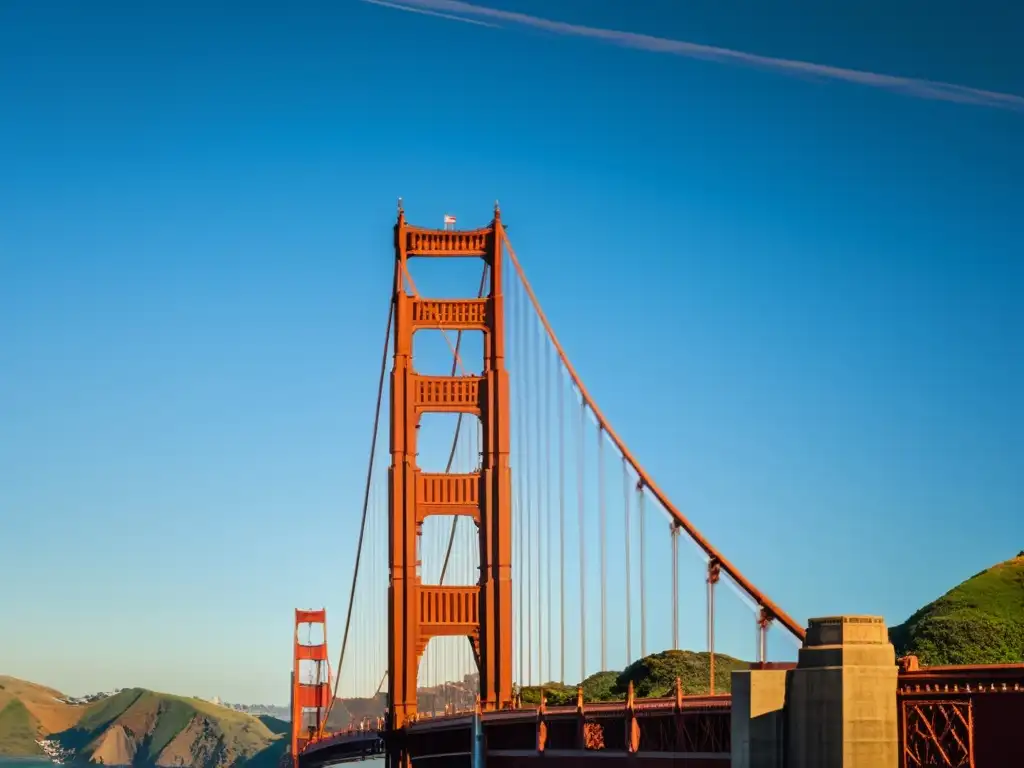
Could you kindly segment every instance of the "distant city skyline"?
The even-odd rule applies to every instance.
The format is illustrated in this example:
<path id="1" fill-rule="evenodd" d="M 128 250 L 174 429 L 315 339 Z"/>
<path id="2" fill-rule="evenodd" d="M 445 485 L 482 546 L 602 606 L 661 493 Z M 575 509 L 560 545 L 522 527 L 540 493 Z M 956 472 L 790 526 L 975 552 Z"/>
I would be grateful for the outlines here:
<path id="1" fill-rule="evenodd" d="M 893 625 L 961 580 L 1020 551 L 1024 537 L 1024 233 L 1019 213 L 1024 190 L 1022 10 L 989 0 L 968 15 L 946 0 L 922 14 L 908 2 L 789 9 L 661 0 L 635 4 L 521 0 L 282 3 L 246 7 L 60 1 L 10 4 L 0 25 L 0 154 L 6 183 L 0 186 L 0 576 L 5 586 L 0 671 L 77 695 L 130 686 L 246 703 L 288 704 L 293 609 L 327 607 L 331 666 L 340 652 L 392 264 L 391 233 L 398 196 L 412 222 L 440 228 L 447 213 L 464 229 L 485 225 L 498 198 L 518 253 L 563 344 L 597 401 L 634 452 L 703 534 L 797 619 L 840 612 L 881 614 Z M 354 631 L 345 673 L 372 687 L 381 651 L 373 635 Z M 685 573 L 682 645 L 703 650 L 703 588 Z M 719 651 L 751 656 L 754 634 L 736 600 L 726 607 Z M 477 286 L 461 271 L 424 276 L 421 291 L 471 294 Z M 652 609 L 652 644 L 665 645 L 668 618 Z"/>

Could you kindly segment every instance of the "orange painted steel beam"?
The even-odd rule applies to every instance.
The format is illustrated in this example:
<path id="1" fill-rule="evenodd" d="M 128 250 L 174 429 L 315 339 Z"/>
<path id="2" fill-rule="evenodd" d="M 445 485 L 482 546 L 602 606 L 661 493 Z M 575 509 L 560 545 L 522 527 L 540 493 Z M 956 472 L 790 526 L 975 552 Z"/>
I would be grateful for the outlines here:
<path id="1" fill-rule="evenodd" d="M 414 299 L 412 317 L 414 330 L 434 329 L 455 330 L 474 330 L 487 332 L 489 316 L 491 312 L 489 298 L 482 299 L 433 300 L 423 299 Z"/>
<path id="2" fill-rule="evenodd" d="M 604 416 L 589 393 L 565 352 L 545 314 L 507 237 L 502 229 L 502 237 L 510 259 L 551 342 L 585 403 L 607 435 L 636 473 L 642 483 L 712 561 L 717 561 L 723 571 L 757 602 L 767 615 L 775 618 L 796 637 L 802 641 L 805 636 L 805 628 L 767 597 L 707 540 L 694 525 L 671 501 L 641 465 Z"/>
<path id="3" fill-rule="evenodd" d="M 327 661 L 327 651 L 326 644 L 319 644 L 317 645 L 296 645 L 295 652 L 296 660 Z"/>
<path id="4" fill-rule="evenodd" d="M 416 500 L 419 523 L 429 515 L 470 516 L 478 526 L 480 521 L 479 510 L 480 499 L 479 492 L 481 473 L 427 473 L 416 471 Z"/>
<path id="5" fill-rule="evenodd" d="M 472 641 L 479 665 L 481 702 L 485 709 L 498 709 L 510 703 L 512 697 L 511 664 L 512 611 L 511 562 L 511 497 L 508 374 L 504 367 L 504 342 L 502 276 L 502 244 L 504 237 L 498 209 L 490 226 L 472 231 L 433 230 L 409 226 L 400 207 L 394 230 L 395 253 L 393 363 L 391 375 L 391 416 L 389 484 L 389 562 L 391 577 L 388 594 L 389 638 L 388 659 L 389 727 L 399 729 L 416 718 L 416 683 L 420 657 L 431 637 L 465 635 Z M 480 582 L 473 587 L 423 586 L 417 573 L 417 541 L 424 518 L 436 514 L 470 516 L 477 525 L 481 543 Z M 477 415 L 482 422 L 483 440 L 480 472 L 471 474 L 423 473 L 416 465 L 418 423 L 423 413 L 453 412 Z M 414 257 L 479 257 L 489 265 L 489 294 L 479 299 L 426 299 L 407 293 L 408 259 Z M 427 329 L 483 331 L 484 339 L 484 370 L 481 376 L 426 376 L 415 373 L 411 343 L 416 330 Z"/>
<path id="6" fill-rule="evenodd" d="M 313 610 L 308 610 L 296 609 L 295 614 L 295 621 L 296 625 L 303 624 L 324 624 L 326 619 L 326 613 L 325 609 Z"/>

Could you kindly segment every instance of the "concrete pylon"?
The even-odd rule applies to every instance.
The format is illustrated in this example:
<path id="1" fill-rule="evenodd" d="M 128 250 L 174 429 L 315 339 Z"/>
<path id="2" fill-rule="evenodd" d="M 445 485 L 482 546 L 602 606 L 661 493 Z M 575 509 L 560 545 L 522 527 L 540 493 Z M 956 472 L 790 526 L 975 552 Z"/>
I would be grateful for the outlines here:
<path id="1" fill-rule="evenodd" d="M 785 708 L 788 670 L 752 669 L 733 671 L 731 675 L 731 768 L 781 768 L 785 765 L 784 746 Z"/>
<path id="2" fill-rule="evenodd" d="M 800 650 L 797 668 L 788 672 L 786 700 L 786 768 L 897 768 L 899 752 L 897 704 L 897 669 L 894 652 L 883 618 L 871 616 L 836 616 L 810 620 L 804 644 Z"/>

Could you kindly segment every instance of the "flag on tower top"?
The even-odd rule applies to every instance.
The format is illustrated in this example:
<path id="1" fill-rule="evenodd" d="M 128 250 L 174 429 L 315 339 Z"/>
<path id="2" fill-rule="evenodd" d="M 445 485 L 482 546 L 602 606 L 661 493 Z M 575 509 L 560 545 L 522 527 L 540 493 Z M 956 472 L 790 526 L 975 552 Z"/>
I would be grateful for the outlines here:
<path id="1" fill-rule="evenodd" d="M 455 225 L 456 221 L 456 217 L 454 215 L 446 214 L 444 216 L 444 225 L 447 226 L 451 225 L 451 226 Z"/>

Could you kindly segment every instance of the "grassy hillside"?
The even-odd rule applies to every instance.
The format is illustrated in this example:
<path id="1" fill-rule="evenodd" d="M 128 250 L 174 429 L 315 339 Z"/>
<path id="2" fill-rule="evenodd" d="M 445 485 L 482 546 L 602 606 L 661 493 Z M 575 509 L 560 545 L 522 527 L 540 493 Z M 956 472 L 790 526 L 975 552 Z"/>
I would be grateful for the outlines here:
<path id="1" fill-rule="evenodd" d="M 77 722 L 71 727 L 62 731 L 57 731 L 61 736 L 61 741 L 71 748 L 84 747 L 92 737 L 101 732 L 118 719 L 139 697 L 142 693 L 141 689 L 127 690 L 84 707 Z"/>
<path id="2" fill-rule="evenodd" d="M 197 699 L 152 692 L 144 689 L 128 689 L 88 707 L 76 726 L 56 736 L 62 746 L 75 751 L 79 759 L 102 760 L 105 765 L 197 765 L 209 768 L 234 765 L 257 755 L 278 739 L 279 734 L 275 734 L 258 718 Z"/>
<path id="3" fill-rule="evenodd" d="M 639 697 L 661 697 L 673 695 L 676 676 L 680 678 L 684 696 L 709 692 L 710 655 L 705 652 L 681 651 L 669 650 L 640 659 L 621 672 L 607 671 L 595 673 L 583 681 L 584 701 L 589 702 L 622 700 L 626 698 L 629 682 L 633 682 L 635 695 Z M 725 693 L 731 691 L 731 674 L 733 670 L 750 668 L 748 663 L 720 653 L 715 656 L 716 692 Z M 552 705 L 573 704 L 576 700 L 576 686 L 565 686 L 558 683 L 546 683 L 544 689 L 548 703 Z M 522 699 L 525 704 L 537 704 L 540 698 L 540 686 L 522 688 Z"/>
<path id="4" fill-rule="evenodd" d="M 270 743 L 269 745 L 245 762 L 244 768 L 278 768 L 283 758 L 290 748 L 290 740 L 287 736 Z"/>
<path id="5" fill-rule="evenodd" d="M 899 655 L 915 654 L 924 665 L 980 664 L 1024 662 L 1024 551 L 1016 557 L 980 572 L 914 613 L 906 622 L 890 629 L 890 637 Z"/>
<path id="6" fill-rule="evenodd" d="M 0 756 L 33 756 L 42 755 L 43 751 L 36 742 L 40 732 L 40 725 L 38 720 L 34 717 L 19 699 L 11 699 L 0 711 Z"/>
<path id="7" fill-rule="evenodd" d="M 285 750 L 287 725 L 271 718 L 263 719 L 197 699 L 158 693 L 138 688 L 126 690 L 87 705 L 66 704 L 59 692 L 24 681 L 3 677 L 0 681 L 0 756 L 33 756 L 43 754 L 36 739 L 44 738 L 64 751 L 65 762 L 97 763 L 145 768 L 184 766 L 201 768 L 272 768 Z"/>
<path id="8" fill-rule="evenodd" d="M 62 702 L 63 695 L 56 690 L 8 676 L 0 676 L 0 756 L 15 757 L 40 756 L 45 753 L 36 742 L 55 730 L 62 730 L 77 721 L 84 708 Z"/>
<path id="9" fill-rule="evenodd" d="M 290 722 L 268 715 L 258 715 L 257 719 L 265 725 L 271 733 L 279 735 L 286 734 L 290 734 Z"/>
<path id="10" fill-rule="evenodd" d="M 8 676 L 0 675 L 0 711 L 12 700 L 19 700 L 39 724 L 44 732 L 55 732 L 63 730 L 73 725 L 81 715 L 84 707 L 71 705 L 60 700 L 64 698 L 62 693 L 54 689 Z"/>
<path id="11" fill-rule="evenodd" d="M 710 691 L 710 654 L 703 652 L 669 650 L 640 659 L 626 669 L 620 677 L 616 687 L 624 690 L 629 679 L 633 681 L 635 694 L 642 697 L 663 696 L 673 695 L 675 678 L 679 676 L 684 695 L 705 694 Z M 715 653 L 715 693 L 731 692 L 731 671 L 749 669 L 749 663 L 721 653 Z"/>

